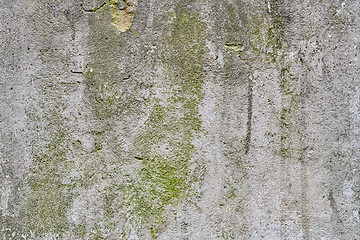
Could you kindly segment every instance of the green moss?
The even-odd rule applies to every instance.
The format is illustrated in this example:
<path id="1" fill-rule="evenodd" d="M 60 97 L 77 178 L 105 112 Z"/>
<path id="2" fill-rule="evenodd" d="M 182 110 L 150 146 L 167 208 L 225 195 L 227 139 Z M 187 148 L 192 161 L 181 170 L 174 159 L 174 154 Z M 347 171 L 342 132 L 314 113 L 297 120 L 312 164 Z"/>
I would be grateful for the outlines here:
<path id="1" fill-rule="evenodd" d="M 158 233 L 158 230 L 156 226 L 153 226 L 151 227 L 150 228 L 151 237 L 153 238 L 157 238 L 156 237 Z"/>
<path id="2" fill-rule="evenodd" d="M 282 108 L 278 111 L 280 129 L 281 133 L 279 139 L 279 154 L 284 158 L 292 157 L 298 148 L 296 145 L 298 141 L 297 137 L 300 135 L 298 124 L 297 109 L 298 111 L 299 94 L 297 94 L 296 83 L 296 79 L 290 72 L 292 63 L 288 59 L 286 44 L 284 44 L 284 36 L 285 28 L 284 24 L 286 16 L 280 8 L 273 6 L 279 6 L 277 0 L 270 1 L 271 11 L 267 13 L 264 11 L 259 11 L 255 14 L 248 15 L 249 24 L 247 24 L 247 33 L 248 41 L 251 51 L 249 56 L 246 57 L 249 59 L 255 59 L 254 64 L 256 64 L 259 60 L 269 67 L 278 70 L 279 74 L 279 81 L 282 97 Z M 250 69 L 257 66 L 252 66 L 254 61 L 250 61 Z"/>
<path id="3" fill-rule="evenodd" d="M 279 152 L 282 157 L 287 158 L 294 156 L 294 153 L 299 149 L 293 144 L 296 144 L 296 138 L 299 138 L 301 135 L 298 125 L 298 115 L 297 117 L 298 105 L 297 100 L 299 97 L 296 93 L 288 98 L 283 98 L 283 107 L 281 111 L 279 119 L 281 133 L 280 138 L 280 150 Z"/>
<path id="4" fill-rule="evenodd" d="M 129 186 L 125 195 L 128 203 L 128 210 L 132 217 L 136 216 L 136 223 L 148 223 L 153 239 L 157 234 L 157 226 L 161 224 L 166 207 L 177 204 L 181 201 L 191 196 L 191 186 L 198 180 L 198 176 L 191 170 L 191 161 L 196 151 L 193 143 L 194 137 L 201 132 L 201 118 L 198 107 L 203 97 L 203 86 L 204 72 L 203 68 L 204 42 L 204 25 L 199 15 L 179 6 L 171 15 L 173 16 L 169 25 L 167 35 L 163 43 L 163 52 L 162 62 L 166 67 L 168 74 L 165 83 L 168 87 L 168 96 L 166 101 L 153 97 L 147 104 L 151 110 L 146 124 L 143 131 L 137 139 L 136 145 L 141 155 L 139 158 L 142 162 L 142 167 L 139 173 L 141 178 Z"/>
<path id="5" fill-rule="evenodd" d="M 278 118 L 279 134 L 272 136 L 276 142 L 276 146 L 269 146 L 269 149 L 276 148 L 276 154 L 279 154 L 283 160 L 290 158 L 296 158 L 300 147 L 299 105 L 300 99 L 297 88 L 298 80 L 291 73 L 291 68 L 292 64 L 290 58 L 287 53 L 287 46 L 285 36 L 287 15 L 281 7 L 280 1 L 272 0 L 265 2 L 263 1 L 261 6 L 256 6 L 252 10 L 250 6 L 241 6 L 241 3 L 229 3 L 226 7 L 225 33 L 224 58 L 225 65 L 224 70 L 227 80 L 226 84 L 233 84 L 237 86 L 248 86 L 248 123 L 247 130 L 252 131 L 251 126 L 252 116 L 251 112 L 252 96 L 252 83 L 248 76 L 259 75 L 252 73 L 257 73 L 263 69 L 270 69 L 278 74 L 270 77 L 273 82 L 277 80 L 280 88 L 281 106 L 278 110 Z M 236 139 L 227 139 L 224 142 L 224 154 L 230 163 L 235 165 L 233 159 L 246 159 L 246 153 L 251 150 L 250 135 L 244 136 L 244 140 Z M 243 204 L 234 202 L 241 197 L 236 197 L 234 193 L 234 188 L 229 190 L 226 201 L 228 203 L 237 204 L 236 210 L 241 214 Z M 260 85 L 267 84 L 263 77 L 257 81 Z M 241 142 L 242 144 L 237 144 L 235 148 L 231 142 Z M 237 168 L 238 179 L 242 170 Z M 241 145 L 246 150 L 242 152 Z M 242 77 L 240 72 L 245 72 Z M 240 166 L 246 165 L 241 162 Z M 244 232 L 248 231 L 245 226 Z M 247 171 L 243 169 L 244 174 Z M 243 47 L 244 51 L 240 51 Z"/>
<path id="6" fill-rule="evenodd" d="M 282 47 L 283 25 L 283 19 L 280 13 L 274 10 L 270 15 L 266 14 L 260 14 L 249 17 L 249 23 L 247 31 L 249 35 L 249 44 L 252 50 L 254 55 L 259 56 L 259 58 L 264 60 L 267 62 L 275 62 L 282 53 Z"/>
<path id="7" fill-rule="evenodd" d="M 235 187 L 234 186 L 230 186 L 231 188 L 231 189 L 227 195 L 227 198 L 230 199 L 235 199 L 236 197 L 236 191 L 237 191 Z"/>
<path id="8" fill-rule="evenodd" d="M 113 191 L 112 190 L 110 187 L 109 189 L 105 191 L 104 198 L 105 205 L 104 212 L 105 210 L 104 216 L 110 220 L 115 217 L 115 210 L 117 210 L 113 208 L 114 202 L 117 196 L 117 193 Z"/>
<path id="9" fill-rule="evenodd" d="M 264 2 L 263 8 L 249 9 L 242 5 L 233 3 L 226 6 L 226 16 L 225 33 L 226 39 L 225 50 L 231 54 L 231 52 L 245 54 L 242 59 L 249 61 L 250 65 L 255 62 L 261 61 L 267 63 L 275 63 L 281 54 L 283 42 L 282 41 L 284 30 L 284 17 L 279 8 L 272 8 L 270 13 L 268 13 L 264 10 L 268 7 Z M 273 0 L 268 3 L 272 6 L 276 6 L 280 5 Z M 240 46 L 240 48 L 236 48 L 234 52 L 230 46 Z M 237 21 L 232 20 L 237 18 Z M 243 51 L 244 50 L 250 50 L 248 51 Z"/>
<path id="10" fill-rule="evenodd" d="M 113 7 L 116 7 L 118 3 L 118 0 L 109 0 L 108 4 Z"/>
<path id="11" fill-rule="evenodd" d="M 300 138 L 301 134 L 298 124 L 299 124 L 298 114 L 300 97 L 298 93 L 294 84 L 296 80 L 290 72 L 291 64 L 283 62 L 280 72 L 280 85 L 282 93 L 282 108 L 279 114 L 280 132 L 281 130 L 280 141 L 280 148 L 279 153 L 283 158 L 287 158 L 294 157 L 296 153 L 299 149 L 296 145 Z"/>
<path id="12" fill-rule="evenodd" d="M 72 182 L 64 183 L 64 178 L 67 172 L 69 172 L 72 166 L 71 161 L 68 161 L 67 154 L 71 146 L 70 137 L 66 129 L 62 125 L 62 118 L 54 105 L 54 109 L 47 110 L 46 115 L 46 121 L 51 124 L 46 131 L 49 136 L 44 142 L 45 144 L 38 148 L 33 148 L 33 161 L 30 175 L 28 179 L 30 190 L 25 207 L 25 217 L 26 227 L 39 236 L 50 232 L 60 234 L 68 228 L 66 218 L 66 212 L 72 201 L 71 189 L 75 186 Z"/>
<path id="13" fill-rule="evenodd" d="M 245 11 L 242 6 L 234 4 L 228 4 L 226 7 L 226 12 L 225 29 L 226 45 L 241 45 L 243 46 L 246 40 L 245 32 L 245 28 L 243 27 L 248 24 L 248 20 L 246 16 Z M 235 22 L 234 19 L 238 19 Z"/>
<path id="14" fill-rule="evenodd" d="M 102 227 L 97 223 L 96 222 L 91 230 L 89 238 L 91 240 L 106 240 L 106 237 L 103 236 Z"/>
<path id="15" fill-rule="evenodd" d="M 235 239 L 235 237 L 233 233 L 228 231 L 219 231 L 218 233 L 217 231 L 216 239 L 219 240 L 231 240 Z"/>
<path id="16" fill-rule="evenodd" d="M 129 91 L 129 88 L 133 88 L 137 86 L 136 81 L 132 81 L 129 72 L 124 73 L 124 66 L 130 65 L 131 61 L 126 63 L 122 62 L 122 58 L 133 59 L 128 51 L 122 51 L 122 47 L 126 44 L 125 40 L 128 36 L 133 37 L 133 35 L 121 34 L 109 23 L 111 15 L 107 8 L 106 11 L 97 12 L 98 16 L 91 15 L 92 21 L 91 41 L 90 44 L 93 50 L 91 57 L 91 61 L 86 68 L 86 79 L 85 100 L 92 113 L 89 117 L 93 123 L 91 131 L 92 137 L 94 141 L 94 145 L 89 154 L 81 158 L 84 159 L 81 168 L 81 187 L 86 189 L 94 186 L 103 186 L 104 188 L 97 195 L 97 205 L 93 207 L 102 213 L 101 219 L 93 226 L 87 225 L 87 237 L 91 233 L 91 239 L 105 239 L 109 236 L 122 231 L 116 228 L 120 225 L 119 213 L 124 213 L 124 205 L 121 205 L 120 199 L 122 195 L 121 182 L 127 177 L 120 174 L 122 171 L 124 162 L 128 160 L 121 141 L 119 141 L 119 135 L 125 133 L 117 128 L 119 121 L 125 129 L 129 121 L 134 116 L 139 105 L 138 97 L 133 91 Z M 115 2 L 109 2 L 110 7 L 114 7 Z M 128 66 L 130 70 L 134 66 Z M 134 41 L 131 39 L 127 41 Z"/>
<path id="17" fill-rule="evenodd" d="M 179 8 L 172 14 L 177 17 L 169 24 L 168 37 L 162 43 L 163 47 L 161 62 L 168 71 L 167 79 L 163 82 L 169 86 L 168 99 L 164 101 L 154 97 L 146 103 L 146 108 L 150 110 L 146 124 L 140 135 L 136 138 L 135 147 L 139 155 L 137 159 L 142 161 L 142 166 L 137 174 L 133 173 L 134 178 L 123 186 L 116 186 L 116 183 L 108 183 L 109 189 L 120 187 L 114 194 L 106 190 L 103 196 L 105 225 L 94 230 L 96 236 L 103 236 L 102 231 L 111 231 L 115 225 L 116 221 L 115 217 L 119 211 L 128 219 L 127 223 L 122 231 L 122 238 L 127 239 L 134 229 L 148 229 L 150 235 L 155 238 L 158 233 L 158 228 L 163 222 L 163 214 L 167 206 L 175 205 L 191 195 L 191 186 L 198 177 L 193 175 L 191 161 L 196 150 L 192 142 L 195 135 L 201 131 L 201 122 L 198 110 L 198 106 L 203 96 L 202 90 L 203 76 L 202 62 L 204 51 L 204 26 L 198 15 L 183 8 Z M 94 19 L 94 30 L 91 37 L 94 47 L 97 51 L 92 54 L 93 61 L 87 66 L 86 77 L 86 94 L 95 118 L 110 131 L 114 122 L 121 117 L 123 112 L 139 106 L 135 96 L 117 92 L 126 86 L 129 77 L 118 73 L 125 71 L 116 65 L 117 54 L 116 50 L 127 44 L 123 38 L 135 38 L 133 34 L 119 36 L 112 27 L 107 26 L 105 18 L 102 20 Z M 101 136 L 96 136 L 95 141 L 100 148 L 99 157 L 105 165 L 107 160 L 100 157 L 102 146 L 109 148 L 111 144 L 105 141 L 108 135 L 106 130 Z M 120 194 L 124 200 L 120 203 L 116 200 Z M 92 170 L 84 169 L 84 175 Z M 126 50 L 122 54 L 127 55 Z"/>

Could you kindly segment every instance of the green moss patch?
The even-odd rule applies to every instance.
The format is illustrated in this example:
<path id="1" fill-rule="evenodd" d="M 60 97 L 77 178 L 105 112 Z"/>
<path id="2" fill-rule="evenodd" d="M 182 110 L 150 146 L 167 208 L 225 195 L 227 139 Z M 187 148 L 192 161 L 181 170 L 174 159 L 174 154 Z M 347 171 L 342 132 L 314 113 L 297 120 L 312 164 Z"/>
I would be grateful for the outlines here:
<path id="1" fill-rule="evenodd" d="M 68 229 L 66 218 L 66 213 L 72 202 L 72 195 L 71 190 L 75 187 L 74 183 L 65 181 L 66 175 L 70 172 L 72 165 L 67 156 L 71 147 L 71 141 L 69 133 L 63 125 L 63 119 L 59 112 L 61 107 L 52 104 L 52 109 L 44 108 L 46 117 L 45 119 L 49 125 L 44 129 L 49 135 L 43 140 L 44 144 L 33 148 L 33 161 L 29 178 L 28 179 L 30 190 L 24 210 L 26 227 L 39 237 L 47 233 L 60 234 Z"/>
<path id="2" fill-rule="evenodd" d="M 192 185 L 197 182 L 199 177 L 194 170 L 198 165 L 193 160 L 196 150 L 192 140 L 201 132 L 201 118 L 198 107 L 203 97 L 203 88 L 204 75 L 203 64 L 205 51 L 204 46 L 204 25 L 199 15 L 179 6 L 171 15 L 170 22 L 163 44 L 162 55 L 162 63 L 167 70 L 166 82 L 160 83 L 167 86 L 167 101 L 154 97 L 148 101 L 147 106 L 150 110 L 146 124 L 142 132 L 137 138 L 136 147 L 140 153 L 139 159 L 142 163 L 139 179 L 135 180 L 133 184 L 127 187 L 126 197 L 130 216 L 134 224 L 145 223 L 154 239 L 158 233 L 158 226 L 164 222 L 163 215 L 168 206 L 175 205 L 192 195 Z"/>

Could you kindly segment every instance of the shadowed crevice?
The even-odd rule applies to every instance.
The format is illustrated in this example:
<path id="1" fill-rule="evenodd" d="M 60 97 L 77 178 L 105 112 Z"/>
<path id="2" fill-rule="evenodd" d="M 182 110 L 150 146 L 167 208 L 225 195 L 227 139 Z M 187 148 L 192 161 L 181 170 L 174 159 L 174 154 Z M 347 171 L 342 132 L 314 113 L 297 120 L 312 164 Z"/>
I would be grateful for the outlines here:
<path id="1" fill-rule="evenodd" d="M 91 9 L 85 9 L 83 5 L 84 4 L 80 4 L 80 5 L 83 10 L 83 11 L 88 12 L 95 12 L 103 8 L 107 3 L 108 2 L 103 2 L 105 3 L 102 3 L 99 7 Z"/>
<path id="2" fill-rule="evenodd" d="M 247 126 L 245 142 L 245 154 L 248 154 L 250 146 L 251 138 L 252 121 L 253 101 L 253 83 L 252 79 L 249 78 L 248 89 L 248 100 L 247 119 Z"/>

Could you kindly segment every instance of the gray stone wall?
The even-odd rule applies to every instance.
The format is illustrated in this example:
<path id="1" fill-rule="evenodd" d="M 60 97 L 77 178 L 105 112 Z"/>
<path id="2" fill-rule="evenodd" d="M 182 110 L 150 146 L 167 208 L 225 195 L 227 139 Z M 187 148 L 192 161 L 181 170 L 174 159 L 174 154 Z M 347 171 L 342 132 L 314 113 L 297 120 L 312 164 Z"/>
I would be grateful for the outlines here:
<path id="1" fill-rule="evenodd" d="M 1 86 L 0 119 L 0 239 L 347 239 L 360 239 L 360 83 L 359 77 L 360 5 L 359 0 L 166 0 L 30 0 L 2 0 L 0 6 L 0 82 Z"/>

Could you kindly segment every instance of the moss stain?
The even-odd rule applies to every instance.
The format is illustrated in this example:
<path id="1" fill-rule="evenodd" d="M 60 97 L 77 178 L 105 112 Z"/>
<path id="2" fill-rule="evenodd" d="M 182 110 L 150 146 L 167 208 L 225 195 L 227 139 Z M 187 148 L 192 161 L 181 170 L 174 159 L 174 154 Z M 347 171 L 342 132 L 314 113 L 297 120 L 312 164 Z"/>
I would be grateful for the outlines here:
<path id="1" fill-rule="evenodd" d="M 137 139 L 137 147 L 141 153 L 142 167 L 140 171 L 140 178 L 127 188 L 126 196 L 129 212 L 132 218 L 132 225 L 142 223 L 148 226 L 153 239 L 158 235 L 158 227 L 164 222 L 163 215 L 167 206 L 175 205 L 192 195 L 191 190 L 193 183 L 198 181 L 198 177 L 191 169 L 192 165 L 191 161 L 196 151 L 193 141 L 195 136 L 201 131 L 201 120 L 198 107 L 203 97 L 202 89 L 204 74 L 203 66 L 204 45 L 204 25 L 199 15 L 182 7 L 178 7 L 173 13 L 166 37 L 163 43 L 163 55 L 162 62 L 168 70 L 166 82 L 169 87 L 169 95 L 166 102 L 155 97 L 148 101 L 148 105 L 151 110 L 146 124 L 142 133 Z"/>
<path id="2" fill-rule="evenodd" d="M 45 143 L 42 147 L 33 150 L 33 162 L 30 175 L 28 181 L 31 190 L 27 198 L 27 202 L 25 206 L 25 220 L 27 228 L 31 230 L 37 236 L 43 236 L 48 233 L 60 234 L 68 229 L 66 218 L 66 212 L 72 201 L 72 195 L 71 190 L 75 185 L 71 181 L 65 184 L 64 180 L 67 172 L 69 172 L 72 166 L 71 161 L 68 162 L 67 155 L 71 147 L 71 143 L 70 136 L 66 129 L 62 126 L 63 120 L 61 116 L 58 112 L 62 108 L 55 105 L 53 109 L 45 109 L 46 113 L 46 121 L 52 124 L 46 130 L 49 135 Z"/>
<path id="3" fill-rule="evenodd" d="M 297 115 L 299 96 L 294 85 L 295 78 L 289 72 L 291 65 L 286 52 L 286 42 L 283 41 L 285 32 L 284 25 L 286 22 L 286 17 L 281 9 L 279 1 L 272 0 L 262 4 L 262 8 L 254 9 L 241 9 L 246 7 L 230 3 L 227 7 L 227 20 L 225 25 L 226 35 L 226 41 L 224 47 L 226 53 L 225 58 L 225 72 L 227 77 L 232 81 L 240 79 L 232 73 L 237 69 L 233 62 L 245 62 L 245 69 L 249 71 L 249 75 L 253 77 L 253 73 L 260 67 L 258 66 L 276 69 L 279 73 L 279 82 L 281 91 L 282 103 L 282 109 L 278 112 L 280 131 L 278 145 L 280 155 L 283 159 L 294 157 L 294 153 L 299 150 L 297 138 L 300 134 L 297 119 Z M 244 140 L 245 155 L 249 150 L 251 137 L 252 105 L 252 77 L 248 83 L 249 88 L 248 95 L 248 120 L 247 135 Z M 242 24 L 237 24 L 233 19 L 238 19 Z M 237 14 L 241 12 L 244 14 Z"/>

